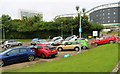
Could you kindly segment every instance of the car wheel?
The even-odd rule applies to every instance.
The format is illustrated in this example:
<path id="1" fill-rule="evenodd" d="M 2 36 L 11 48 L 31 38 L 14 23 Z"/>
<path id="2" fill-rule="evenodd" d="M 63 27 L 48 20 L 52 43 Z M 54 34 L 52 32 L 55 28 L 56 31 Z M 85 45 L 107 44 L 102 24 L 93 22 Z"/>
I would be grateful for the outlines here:
<path id="1" fill-rule="evenodd" d="M 20 44 L 19 42 L 18 46 L 22 46 L 21 42 Z"/>
<path id="2" fill-rule="evenodd" d="M 81 47 L 84 49 L 87 49 L 86 46 Z"/>
<path id="3" fill-rule="evenodd" d="M 6 47 L 9 48 L 12 46 L 9 44 L 7 44 Z"/>
<path id="4" fill-rule="evenodd" d="M 60 47 L 56 50 L 61 51 L 64 49 L 61 47 Z"/>
<path id="5" fill-rule="evenodd" d="M 52 54 L 52 58 L 55 58 L 57 56 L 53 55 Z"/>
<path id="6" fill-rule="evenodd" d="M 41 54 L 41 58 L 46 58 L 45 54 Z"/>
<path id="7" fill-rule="evenodd" d="M 4 66 L 4 61 L 0 60 L 0 67 Z"/>
<path id="8" fill-rule="evenodd" d="M 108 43 L 112 44 L 115 42 L 111 41 Z"/>
<path id="9" fill-rule="evenodd" d="M 93 45 L 98 46 L 98 44 L 96 43 Z"/>
<path id="10" fill-rule="evenodd" d="M 79 51 L 80 48 L 79 47 L 75 47 L 74 49 L 75 51 Z"/>
<path id="11" fill-rule="evenodd" d="M 28 58 L 29 61 L 32 61 L 36 58 L 32 55 L 30 55 Z"/>

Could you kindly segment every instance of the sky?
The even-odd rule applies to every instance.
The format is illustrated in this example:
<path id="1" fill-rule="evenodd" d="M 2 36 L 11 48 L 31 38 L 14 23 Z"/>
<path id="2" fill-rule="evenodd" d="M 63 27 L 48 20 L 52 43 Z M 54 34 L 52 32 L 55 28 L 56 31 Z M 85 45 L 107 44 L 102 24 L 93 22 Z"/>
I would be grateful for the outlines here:
<path id="1" fill-rule="evenodd" d="M 11 16 L 13 20 L 14 19 L 18 19 L 20 18 L 19 11 L 20 10 L 22 9 L 27 10 L 35 11 L 39 12 L 43 14 L 43 20 L 46 21 L 50 21 L 54 19 L 55 17 L 55 16 L 63 14 L 66 14 L 77 13 L 76 8 L 74 7 L 79 6 L 81 11 L 83 7 L 84 8 L 87 10 L 89 10 L 93 8 L 94 7 L 104 4 L 117 2 L 120 0 L 0 0 L 0 17 L 3 14 L 7 14 Z"/>

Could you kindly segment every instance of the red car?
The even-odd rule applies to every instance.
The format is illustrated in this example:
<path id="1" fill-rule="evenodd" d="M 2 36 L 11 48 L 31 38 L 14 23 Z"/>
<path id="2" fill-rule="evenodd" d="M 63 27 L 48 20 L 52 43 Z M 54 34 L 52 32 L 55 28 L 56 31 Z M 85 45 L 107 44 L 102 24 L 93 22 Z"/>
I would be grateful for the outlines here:
<path id="1" fill-rule="evenodd" d="M 93 45 L 97 45 L 95 46 L 99 45 L 111 43 L 111 44 L 116 42 L 117 38 L 113 36 L 109 37 L 105 37 L 95 40 L 90 43 Z"/>
<path id="2" fill-rule="evenodd" d="M 50 45 L 42 44 L 38 44 L 33 48 L 32 48 L 35 52 L 38 57 L 45 58 L 54 57 L 58 54 L 58 50 L 56 50 L 56 47 Z M 35 47 L 36 47 L 36 48 L 35 49 Z"/>

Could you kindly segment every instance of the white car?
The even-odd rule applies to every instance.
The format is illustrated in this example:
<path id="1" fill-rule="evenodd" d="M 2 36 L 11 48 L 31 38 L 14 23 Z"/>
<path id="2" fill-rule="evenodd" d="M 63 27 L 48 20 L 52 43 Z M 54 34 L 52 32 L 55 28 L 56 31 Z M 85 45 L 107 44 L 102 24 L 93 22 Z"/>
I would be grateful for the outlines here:
<path id="1" fill-rule="evenodd" d="M 14 40 L 8 40 L 4 42 L 2 46 L 2 48 L 7 47 L 8 48 L 14 46 L 22 46 L 22 42 L 17 42 Z"/>
<path id="2" fill-rule="evenodd" d="M 50 41 L 48 42 L 52 45 L 59 44 L 61 44 L 61 43 L 63 40 L 64 39 L 60 36 L 56 37 L 55 37 Z"/>
<path id="3" fill-rule="evenodd" d="M 32 41 L 31 44 L 32 45 L 36 44 L 34 45 L 39 44 L 48 44 L 49 46 L 50 43 L 46 41 L 48 40 L 40 39 L 38 40 Z"/>
<path id="4" fill-rule="evenodd" d="M 62 43 L 63 44 L 68 41 L 73 41 L 77 40 L 77 36 L 76 35 L 72 35 L 72 36 L 66 38 Z"/>

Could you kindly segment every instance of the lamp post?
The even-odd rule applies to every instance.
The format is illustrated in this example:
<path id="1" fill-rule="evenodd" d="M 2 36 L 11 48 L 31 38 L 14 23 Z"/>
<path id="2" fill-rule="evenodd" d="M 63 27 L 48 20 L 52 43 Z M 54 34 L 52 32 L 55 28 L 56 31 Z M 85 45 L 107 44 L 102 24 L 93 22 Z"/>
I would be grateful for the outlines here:
<path id="1" fill-rule="evenodd" d="M 79 52 L 81 52 L 81 34 L 82 30 L 81 25 L 81 11 L 79 11 L 79 6 L 76 6 L 77 14 L 78 14 L 79 24 L 79 32 L 80 44 L 80 48 Z M 80 17 L 79 18 L 79 16 L 80 16 Z"/>

